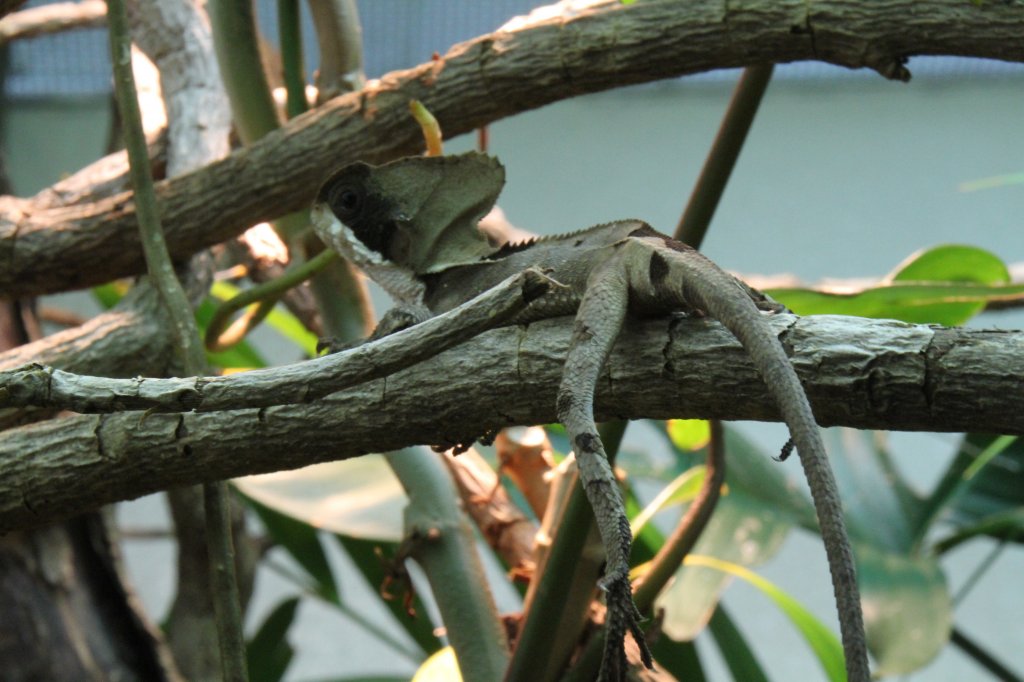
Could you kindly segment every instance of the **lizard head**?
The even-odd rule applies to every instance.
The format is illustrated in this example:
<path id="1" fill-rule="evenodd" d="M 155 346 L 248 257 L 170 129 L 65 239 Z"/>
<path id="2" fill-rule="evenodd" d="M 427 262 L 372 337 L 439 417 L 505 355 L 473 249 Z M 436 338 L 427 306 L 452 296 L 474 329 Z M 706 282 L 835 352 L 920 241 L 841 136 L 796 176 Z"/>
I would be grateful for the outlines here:
<path id="1" fill-rule="evenodd" d="M 479 260 L 493 250 L 477 228 L 478 222 L 493 206 L 504 183 L 504 169 L 496 159 L 478 152 L 454 156 L 409 157 L 376 167 L 361 162 L 348 165 L 333 174 L 322 186 L 312 209 L 313 224 L 319 236 L 328 244 L 374 276 L 374 267 L 397 267 L 417 275 Z"/>

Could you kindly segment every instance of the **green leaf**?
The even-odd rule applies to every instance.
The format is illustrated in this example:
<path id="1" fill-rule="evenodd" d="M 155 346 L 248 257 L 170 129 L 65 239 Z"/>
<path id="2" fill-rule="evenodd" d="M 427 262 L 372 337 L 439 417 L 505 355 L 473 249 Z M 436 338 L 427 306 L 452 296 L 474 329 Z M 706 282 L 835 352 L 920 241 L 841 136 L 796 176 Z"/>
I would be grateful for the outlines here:
<path id="1" fill-rule="evenodd" d="M 294 619 L 299 599 L 294 597 L 282 601 L 265 619 L 247 645 L 247 658 L 250 682 L 277 682 L 282 679 L 294 655 L 294 650 L 287 640 L 287 634 Z"/>
<path id="2" fill-rule="evenodd" d="M 264 321 L 285 338 L 290 340 L 300 347 L 305 354 L 310 357 L 316 357 L 319 338 L 307 329 L 298 318 L 280 307 L 275 307 L 267 316 Z"/>
<path id="3" fill-rule="evenodd" d="M 1020 542 L 1024 535 L 1024 507 L 1018 507 L 999 513 L 993 514 L 980 520 L 975 524 L 964 526 L 956 532 L 935 543 L 934 550 L 937 554 L 942 554 L 962 543 L 981 535 L 985 535 L 1007 540 Z"/>
<path id="4" fill-rule="evenodd" d="M 712 615 L 709 624 L 709 628 L 734 680 L 745 682 L 768 682 L 768 678 L 762 667 L 740 631 L 734 623 L 723 606 L 720 604 Z"/>
<path id="5" fill-rule="evenodd" d="M 919 516 L 924 503 L 892 465 L 884 444 L 884 436 L 879 433 L 846 428 L 827 429 L 822 434 L 844 506 L 846 522 L 851 539 L 883 550 L 905 555 L 914 549 L 915 521 Z"/>
<path id="6" fill-rule="evenodd" d="M 315 356 L 318 338 L 307 329 L 294 315 L 277 305 L 267 316 L 263 321 L 285 338 L 292 341 L 311 357 Z M 215 282 L 211 288 L 210 292 L 212 296 L 223 301 L 228 300 L 241 293 L 241 289 L 226 282 Z"/>
<path id="7" fill-rule="evenodd" d="M 767 452 L 750 441 L 738 430 L 727 426 L 725 430 L 728 466 L 726 477 L 726 483 L 729 489 L 762 503 L 792 520 L 812 526 L 815 518 L 813 508 L 808 497 L 800 492 L 787 477 L 787 470 L 797 475 L 800 471 L 778 464 Z M 675 460 L 681 465 L 695 461 L 692 453 L 679 449 L 662 428 L 657 430 L 664 435 L 678 456 Z M 771 448 L 771 455 L 777 454 L 783 444 L 780 440 L 777 448 Z M 684 472 L 688 466 L 680 466 Z M 657 422 L 652 421 L 652 425 L 658 426 Z"/>
<path id="8" fill-rule="evenodd" d="M 694 553 L 715 557 L 731 564 L 754 565 L 761 563 L 775 554 L 784 540 L 791 525 L 779 514 L 731 488 L 720 499 L 715 511 L 694 549 Z M 706 625 L 729 581 L 728 575 L 691 565 L 686 561 L 669 584 L 656 598 L 655 611 L 664 609 L 663 630 L 667 636 L 677 640 L 692 640 Z"/>
<path id="9" fill-rule="evenodd" d="M 403 510 L 407 503 L 405 492 L 381 455 L 366 455 L 361 457 L 310 466 L 302 469 L 236 479 L 233 484 L 244 494 L 266 506 L 318 528 L 343 535 L 392 542 L 400 540 L 403 534 Z"/>
<path id="10" fill-rule="evenodd" d="M 1024 184 L 1024 172 L 1021 172 L 987 177 L 961 183 L 957 188 L 962 192 L 971 192 L 986 189 L 1005 187 Z"/>
<path id="11" fill-rule="evenodd" d="M 903 262 L 878 285 L 852 292 L 841 292 L 824 289 L 794 288 L 776 288 L 767 292 L 798 314 L 840 314 L 876 318 L 896 319 L 914 323 L 932 323 L 953 326 L 961 325 L 979 312 L 991 301 L 1024 298 L 1024 285 L 1012 284 L 1007 267 L 997 256 L 980 248 L 963 245 L 940 245 L 914 254 Z"/>
<path id="12" fill-rule="evenodd" d="M 845 506 L 845 516 L 858 569 L 868 642 L 879 671 L 889 674 L 906 674 L 929 663 L 947 643 L 953 614 L 949 589 L 936 557 L 922 554 L 917 542 L 920 523 L 926 504 L 905 482 L 893 465 L 881 434 L 842 428 L 825 431 L 825 442 Z"/>
<path id="13" fill-rule="evenodd" d="M 287 551 L 306 572 L 312 581 L 312 590 L 328 602 L 340 605 L 340 597 L 336 582 L 316 528 L 303 521 L 298 520 L 261 503 L 255 499 L 243 493 L 242 498 L 258 515 L 274 542 Z"/>
<path id="14" fill-rule="evenodd" d="M 333 536 L 340 544 L 369 586 L 376 590 L 380 591 L 388 578 L 392 577 L 393 565 L 389 563 L 396 552 L 396 544 L 390 543 L 382 547 L 380 542 L 335 534 Z M 409 616 L 404 600 L 405 595 L 397 593 L 404 587 L 398 584 L 391 587 L 393 598 L 382 598 L 381 603 L 392 614 L 396 623 L 406 631 L 419 647 L 422 655 L 438 650 L 441 644 L 430 620 L 428 610 L 417 592 L 412 591 L 412 600 L 409 605 L 415 615 Z"/>
<path id="15" fill-rule="evenodd" d="M 116 280 L 92 288 L 92 292 L 93 296 L 99 305 L 106 310 L 110 309 L 118 303 L 127 291 L 128 287 L 123 280 Z"/>
<path id="16" fill-rule="evenodd" d="M 737 429 L 726 428 L 727 471 L 726 482 L 728 490 L 761 505 L 784 518 L 788 522 L 795 522 L 816 528 L 816 516 L 809 497 L 790 479 L 802 479 L 802 471 L 796 463 L 780 463 L 772 458 L 781 448 L 782 442 L 765 444 L 763 449 L 749 440 Z"/>
<path id="17" fill-rule="evenodd" d="M 951 598 L 946 580 L 934 557 L 915 557 L 898 554 L 860 543 L 855 543 L 855 553 L 869 648 L 876 662 L 875 673 L 880 676 L 908 674 L 929 664 L 948 642 L 953 620 Z"/>
<path id="18" fill-rule="evenodd" d="M 800 315 L 837 314 L 883 319 L 895 319 L 912 323 L 952 326 L 962 325 L 991 301 L 1018 299 L 1024 295 L 1024 284 L 989 285 L 962 283 L 945 283 L 894 282 L 854 293 L 841 293 L 801 288 L 781 288 L 767 289 L 766 293 Z"/>
<path id="19" fill-rule="evenodd" d="M 244 340 L 229 349 L 215 353 L 207 352 L 207 359 L 210 364 L 217 367 L 226 368 L 247 369 L 265 367 L 267 363 L 257 351 Z M 214 302 L 207 297 L 199 306 L 196 311 L 196 318 L 201 334 L 205 332 L 214 314 L 216 306 Z"/>
<path id="20" fill-rule="evenodd" d="M 1003 261 L 989 251 L 976 247 L 965 245 L 946 244 L 933 247 L 913 254 L 896 268 L 888 277 L 892 281 L 968 282 L 982 284 L 1003 284 L 1011 281 L 1009 272 Z"/>
<path id="21" fill-rule="evenodd" d="M 963 533 L 974 534 L 971 530 L 979 526 L 990 526 L 993 520 L 1024 506 L 1024 440 L 1017 438 L 984 434 L 966 434 L 957 454 L 929 499 L 927 517 L 929 523 L 940 517 L 945 510 L 957 527 L 957 534 Z M 1015 533 L 1002 522 L 994 526 L 996 536 L 1024 543 L 1024 533 Z"/>
<path id="22" fill-rule="evenodd" d="M 691 501 L 695 498 L 704 482 L 706 467 L 698 465 L 682 473 L 661 490 L 649 504 L 634 517 L 631 523 L 631 529 L 633 536 L 637 536 L 653 516 L 664 509 Z"/>
<path id="23" fill-rule="evenodd" d="M 710 440 L 710 427 L 707 420 L 695 419 L 674 419 L 667 422 L 666 426 L 670 440 L 676 448 L 682 451 L 696 451 L 706 446 Z"/>
<path id="24" fill-rule="evenodd" d="M 835 634 L 809 612 L 794 598 L 773 583 L 738 564 L 704 555 L 689 555 L 684 562 L 689 567 L 704 567 L 740 578 L 755 587 L 771 600 L 787 616 L 804 638 L 820 662 L 829 680 L 836 682 L 844 682 L 846 678 L 842 646 Z"/>

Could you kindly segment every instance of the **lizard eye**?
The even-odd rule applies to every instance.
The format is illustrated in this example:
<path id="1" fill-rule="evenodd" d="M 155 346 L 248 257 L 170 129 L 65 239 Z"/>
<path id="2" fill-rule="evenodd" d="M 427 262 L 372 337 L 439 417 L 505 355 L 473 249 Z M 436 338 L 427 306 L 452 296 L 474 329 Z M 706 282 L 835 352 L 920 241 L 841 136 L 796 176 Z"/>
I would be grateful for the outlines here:
<path id="1" fill-rule="evenodd" d="M 359 213 L 363 204 L 363 196 L 361 192 L 350 187 L 342 187 L 334 193 L 333 199 L 331 202 L 331 206 L 336 215 L 343 221 L 350 220 L 356 217 Z"/>

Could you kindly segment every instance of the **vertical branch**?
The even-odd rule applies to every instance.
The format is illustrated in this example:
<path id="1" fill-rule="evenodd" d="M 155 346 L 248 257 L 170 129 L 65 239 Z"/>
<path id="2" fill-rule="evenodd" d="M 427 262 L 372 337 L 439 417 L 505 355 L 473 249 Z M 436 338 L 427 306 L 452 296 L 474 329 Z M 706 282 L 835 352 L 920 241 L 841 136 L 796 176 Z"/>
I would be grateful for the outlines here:
<path id="1" fill-rule="evenodd" d="M 738 157 L 771 77 L 774 68 L 772 64 L 747 67 L 740 78 L 721 125 L 683 215 L 674 233 L 675 238 L 689 245 L 699 249 Z"/>
<path id="2" fill-rule="evenodd" d="M 385 454 L 386 459 L 410 498 L 404 516 L 406 552 L 422 566 L 435 596 L 448 637 L 456 654 L 463 680 L 500 680 L 505 673 L 509 656 L 507 639 L 477 553 L 474 536 L 459 502 L 459 497 L 449 471 L 440 458 L 447 456 L 420 449 L 407 449 Z"/>
<path id="3" fill-rule="evenodd" d="M 280 125 L 259 56 L 256 27 L 250 0 L 211 0 L 209 7 L 215 47 L 237 127 L 247 145 Z M 369 334 L 373 313 L 363 281 L 349 263 L 339 260 L 318 273 L 311 281 L 311 287 L 322 315 L 325 330 L 340 340 L 349 341 Z M 303 258 L 313 258 L 322 248 L 320 242 L 310 235 L 308 213 L 303 211 L 285 216 L 275 222 L 275 229 L 289 248 L 293 261 Z M 263 300 L 260 307 L 271 308 L 275 300 Z"/>
<path id="4" fill-rule="evenodd" d="M 277 5 L 280 37 L 279 41 L 285 87 L 287 95 L 286 106 L 286 115 L 290 119 L 308 110 L 302 49 L 303 45 L 300 22 L 300 16 L 298 0 L 278 0 Z"/>
<path id="5" fill-rule="evenodd" d="M 361 27 L 355 0 L 309 0 L 309 5 L 318 39 L 320 54 L 320 67 L 317 79 L 318 94 L 317 103 L 322 102 L 335 96 L 361 89 L 365 82 Z"/>
<path id="6" fill-rule="evenodd" d="M 531 586 L 532 598 L 523 622 L 506 679 L 512 682 L 523 680 L 555 680 L 562 671 L 571 654 L 589 614 L 596 584 L 605 558 L 603 549 L 595 556 L 584 556 L 584 547 L 597 533 L 594 512 L 578 479 L 559 519 L 556 535 L 542 573 L 534 578 L 538 582 L 535 589 Z M 611 465 L 616 457 L 627 422 L 621 419 L 601 424 L 598 429 Z M 603 638 L 596 634 L 592 637 L 598 644 L 598 664 Z"/>
<path id="7" fill-rule="evenodd" d="M 201 374 L 205 367 L 205 360 L 196 325 L 188 300 L 176 276 L 162 232 L 138 103 L 131 63 L 131 52 L 126 13 L 123 0 L 109 0 L 108 5 L 111 51 L 115 80 L 115 93 L 122 120 L 142 244 L 149 274 L 156 285 L 173 325 L 172 331 L 182 351 L 182 359 L 187 374 Z"/>
<path id="8" fill-rule="evenodd" d="M 158 212 L 131 64 L 131 46 L 124 0 L 108 0 L 108 20 L 116 99 L 122 120 L 142 244 L 149 274 L 157 288 L 172 324 L 172 330 L 180 350 L 185 373 L 196 377 L 205 370 L 205 358 L 194 317 L 186 295 L 177 278 L 164 239 Z M 238 593 L 234 569 L 234 554 L 228 519 L 226 483 L 220 482 L 204 486 L 206 506 L 206 528 L 209 545 L 213 592 L 218 621 L 223 675 L 225 680 L 243 682 L 247 677 Z"/>
<path id="9" fill-rule="evenodd" d="M 248 0 L 212 0 L 207 4 L 214 36 L 214 45 L 238 134 L 247 146 L 280 126 L 260 54 L 252 3 Z"/>

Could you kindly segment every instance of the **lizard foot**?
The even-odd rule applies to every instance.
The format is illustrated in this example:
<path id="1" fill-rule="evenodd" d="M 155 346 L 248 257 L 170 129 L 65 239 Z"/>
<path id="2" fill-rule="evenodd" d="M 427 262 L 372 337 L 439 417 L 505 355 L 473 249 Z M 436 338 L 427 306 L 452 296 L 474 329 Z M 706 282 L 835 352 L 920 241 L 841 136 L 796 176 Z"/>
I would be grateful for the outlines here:
<path id="1" fill-rule="evenodd" d="M 323 337 L 318 339 L 316 349 L 317 355 L 324 354 L 328 355 L 348 350 L 364 343 L 362 339 L 352 342 L 347 342 L 335 337 Z"/>
<path id="2" fill-rule="evenodd" d="M 625 649 L 625 638 L 627 631 L 632 634 L 639 650 L 642 663 L 647 669 L 653 669 L 653 661 L 640 624 L 641 616 L 633 601 L 631 584 L 627 573 L 608 575 L 599 582 L 599 587 L 606 592 L 606 640 L 598 682 L 614 682 L 625 679 L 628 665 Z"/>

